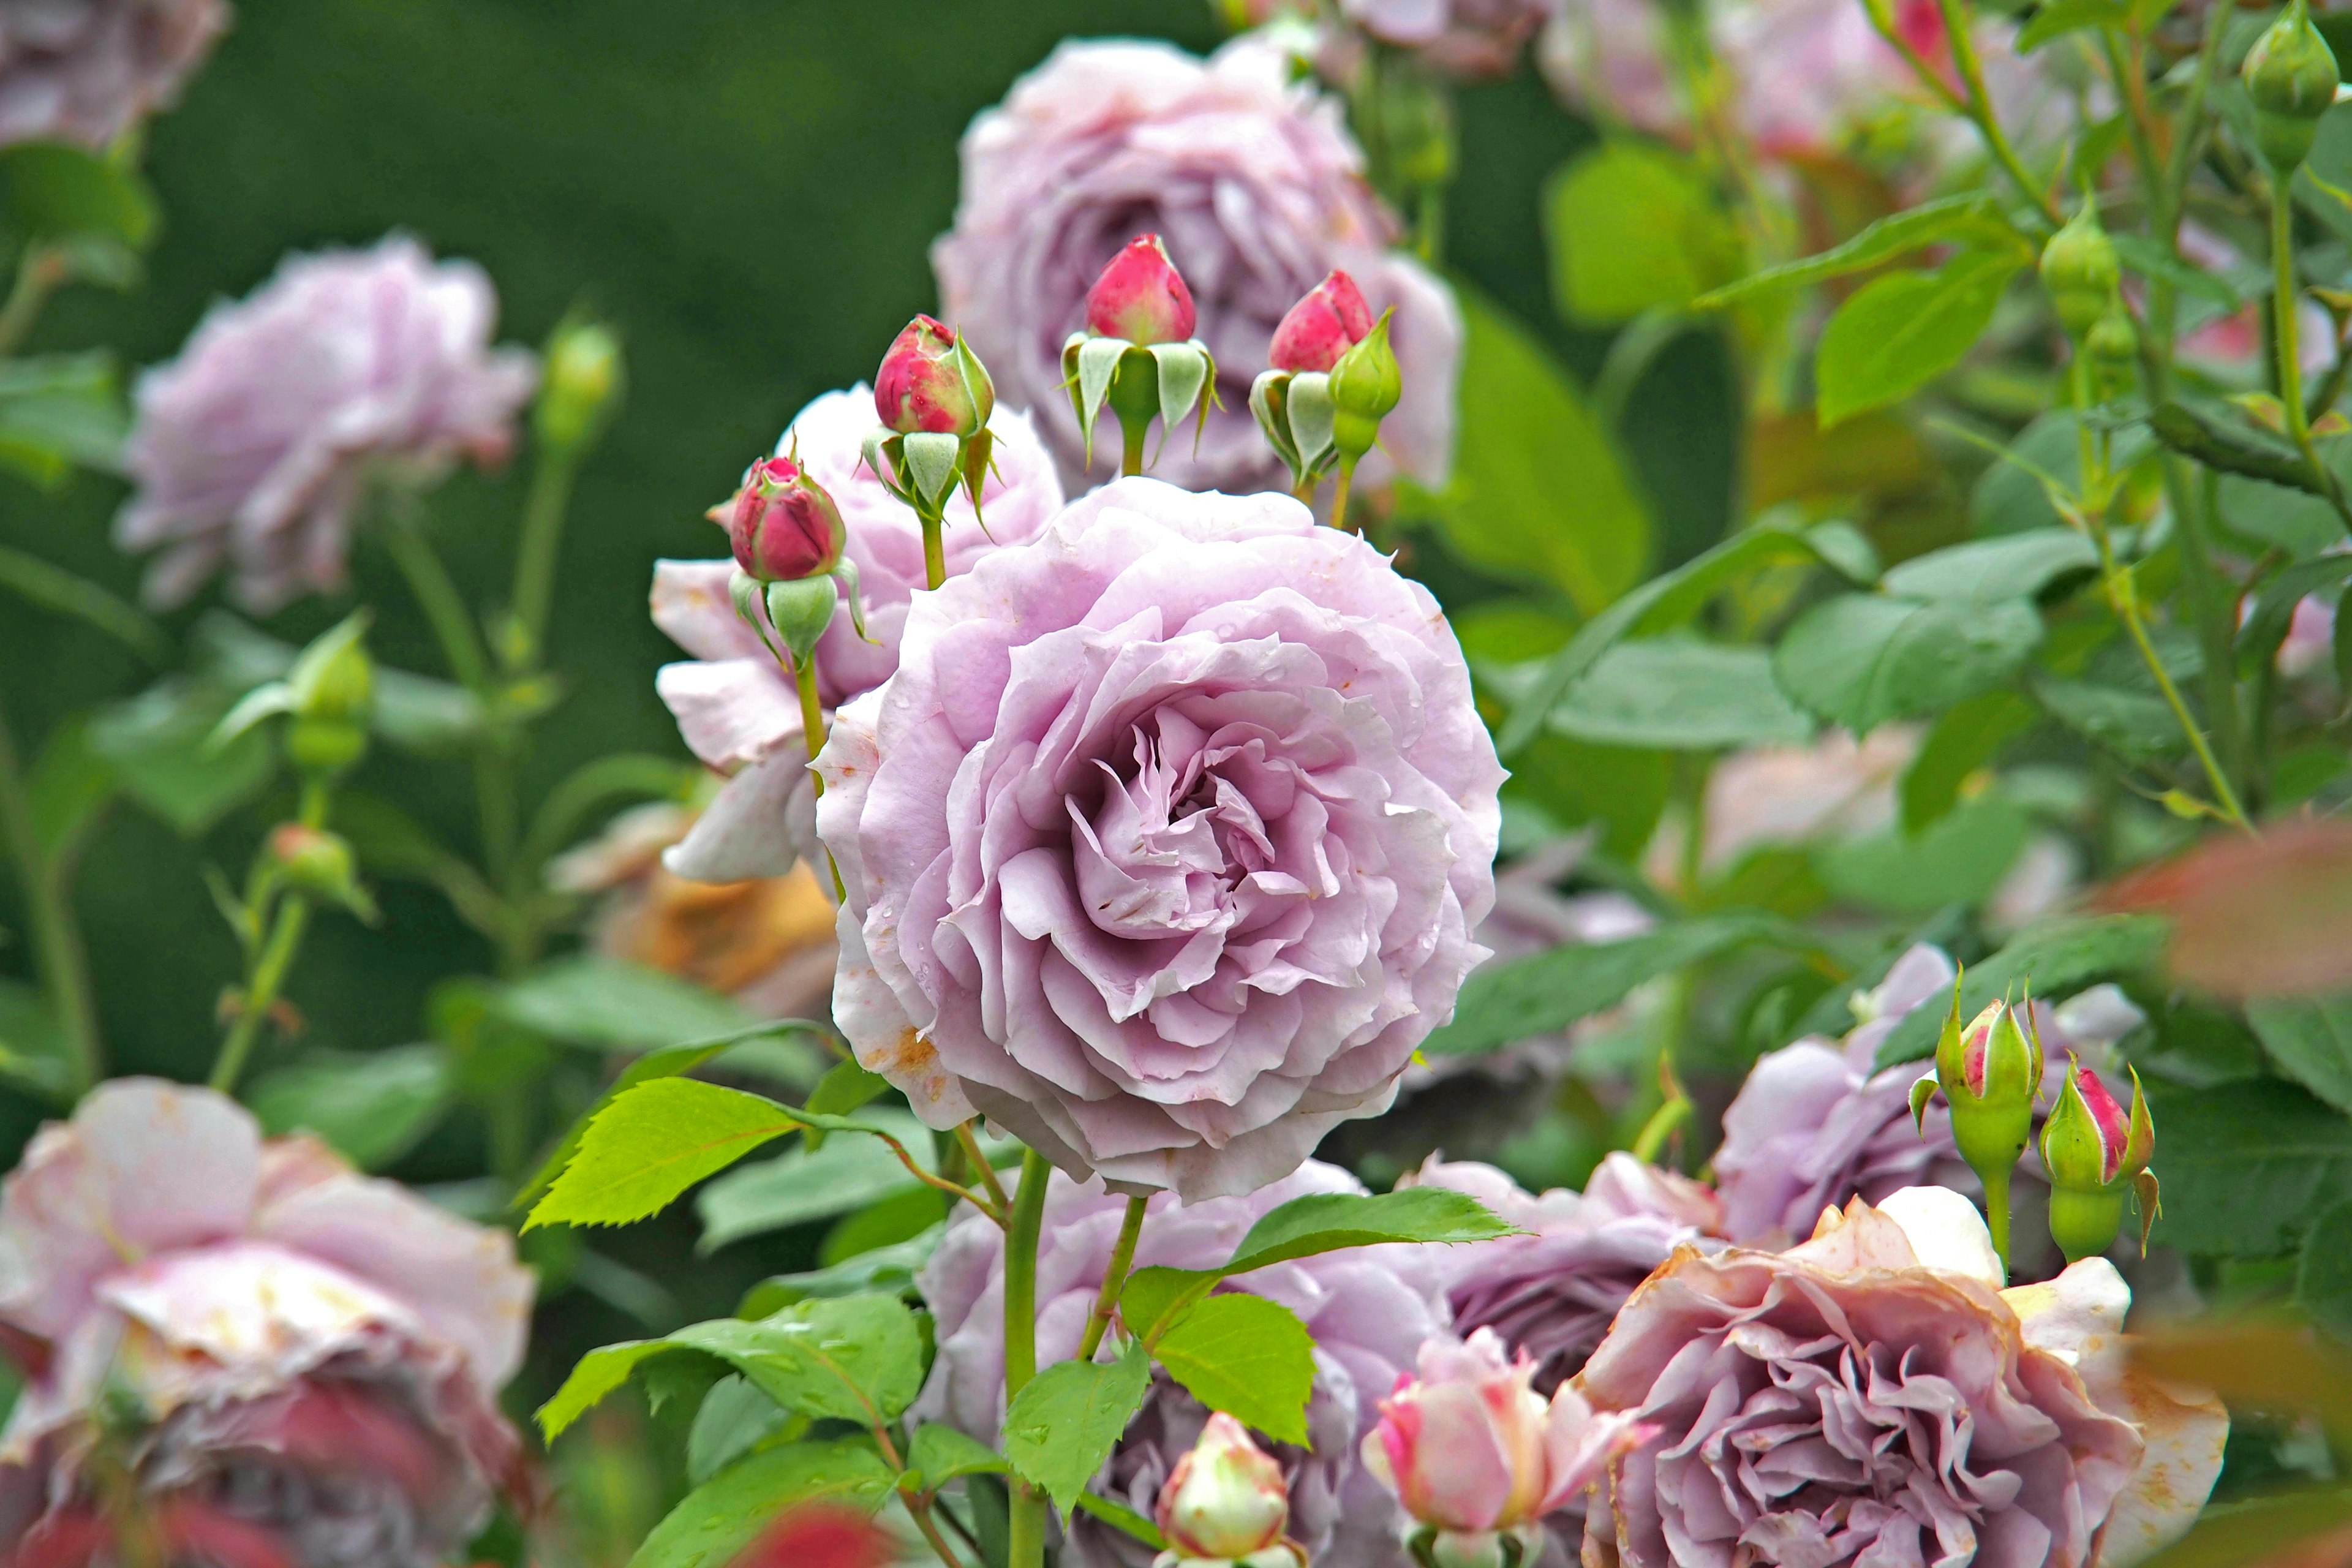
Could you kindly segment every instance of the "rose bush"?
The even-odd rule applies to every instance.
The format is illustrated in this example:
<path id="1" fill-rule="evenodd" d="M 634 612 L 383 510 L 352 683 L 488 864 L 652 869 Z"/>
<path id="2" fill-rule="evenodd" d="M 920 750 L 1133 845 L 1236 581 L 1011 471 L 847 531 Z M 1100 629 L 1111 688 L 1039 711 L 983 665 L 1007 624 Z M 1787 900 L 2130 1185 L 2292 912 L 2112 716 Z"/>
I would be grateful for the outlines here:
<path id="1" fill-rule="evenodd" d="M 1251 1191 L 1292 1171 L 1334 1123 L 1384 1109 L 1414 1047 L 1448 1012 L 1464 975 L 1486 952 L 1468 934 L 1490 904 L 1500 773 L 1457 646 L 1430 596 L 1360 539 L 1322 527 L 1288 497 L 1192 496 L 1152 479 L 1123 479 L 1072 505 L 1034 544 L 997 552 L 909 609 L 898 671 L 886 686 L 842 710 L 820 762 L 818 830 L 847 885 L 835 1011 L 862 1063 L 900 1087 L 930 1125 L 951 1126 L 979 1110 L 1069 1171 L 1202 1197 Z"/>

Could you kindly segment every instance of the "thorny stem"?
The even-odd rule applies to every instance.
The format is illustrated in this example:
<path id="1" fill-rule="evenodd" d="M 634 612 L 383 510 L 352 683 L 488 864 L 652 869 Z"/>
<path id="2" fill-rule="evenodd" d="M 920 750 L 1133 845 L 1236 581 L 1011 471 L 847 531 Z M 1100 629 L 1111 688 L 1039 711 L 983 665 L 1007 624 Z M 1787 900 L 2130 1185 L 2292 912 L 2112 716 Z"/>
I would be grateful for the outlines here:
<path id="1" fill-rule="evenodd" d="M 1129 1196 L 1109 1264 L 1084 1331 L 1076 1360 L 1090 1361 L 1103 1340 L 1131 1266 L 1149 1203 L 1145 1196 Z"/>
<path id="2" fill-rule="evenodd" d="M 86 953 L 67 892 L 67 868 L 42 840 L 21 763 L 4 710 L 0 711 L 0 835 L 18 869 L 43 984 L 66 1037 L 77 1092 L 88 1090 L 104 1075 L 102 1039 Z"/>
<path id="3" fill-rule="evenodd" d="M 1007 1239 L 1003 1310 L 1005 1383 L 1008 1417 L 1013 1400 L 1036 1373 L 1035 1299 L 1037 1255 L 1043 1212 L 1050 1168 L 1043 1156 L 1033 1150 L 1025 1151 Z M 1045 1498 L 1033 1485 L 1015 1477 L 1010 1494 L 1007 1568 L 1044 1568 Z"/>

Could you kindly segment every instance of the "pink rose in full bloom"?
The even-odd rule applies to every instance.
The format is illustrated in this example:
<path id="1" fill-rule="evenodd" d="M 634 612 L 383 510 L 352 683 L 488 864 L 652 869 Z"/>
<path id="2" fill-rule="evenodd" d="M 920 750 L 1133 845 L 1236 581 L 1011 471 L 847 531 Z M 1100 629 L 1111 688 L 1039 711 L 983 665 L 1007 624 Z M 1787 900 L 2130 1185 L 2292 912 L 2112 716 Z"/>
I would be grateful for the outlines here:
<path id="1" fill-rule="evenodd" d="M 247 1111 L 213 1091 L 131 1079 L 100 1086 L 67 1122 L 44 1128 L 0 1193 L 0 1322 L 28 1365 L 26 1386 L 0 1440 L 0 1537 L 111 1557 L 120 1476 L 133 1483 L 137 1507 L 203 1558 L 304 1568 L 429 1568 L 462 1550 L 486 1520 L 495 1493 L 520 1479 L 520 1446 L 493 1398 L 521 1358 L 533 1288 L 506 1234 L 448 1215 L 393 1183 L 363 1177 L 308 1136 L 264 1141 Z"/>
<path id="2" fill-rule="evenodd" d="M 124 464 L 137 489 L 116 521 L 116 542 L 127 551 L 164 550 L 146 574 L 145 597 L 166 607 L 187 599 L 226 562 L 238 602 L 259 614 L 276 610 L 303 593 L 341 587 L 355 516 L 372 478 L 393 475 L 413 483 L 436 477 L 461 456 L 493 463 L 511 448 L 514 416 L 536 384 L 535 359 L 526 350 L 491 346 L 498 302 L 488 277 L 470 261 L 436 262 L 416 240 L 394 235 L 372 248 L 291 256 L 253 296 L 213 308 L 175 360 L 141 376 Z"/>
<path id="3" fill-rule="evenodd" d="M 782 875 L 815 847 L 801 710 L 794 684 L 737 613 L 728 587 L 733 562 L 725 560 L 657 562 L 652 589 L 652 617 L 693 658 L 662 668 L 656 687 L 698 759 L 729 775 L 727 784 L 663 861 L 676 875 L 710 882 Z M 838 614 L 818 644 L 819 694 L 829 710 L 882 683 L 895 668 L 909 601 L 927 583 L 920 531 L 914 510 L 889 492 L 861 459 L 861 443 L 874 426 L 872 400 L 861 386 L 820 396 L 797 415 L 779 443 L 832 498 L 846 531 L 845 553 L 857 564 L 869 641 L 859 637 L 847 614 Z M 960 489 L 948 504 L 943 544 L 951 579 L 989 552 L 1032 539 L 1062 507 L 1064 494 L 1052 460 L 1025 416 L 999 408 L 992 417 L 992 468 L 982 494 L 985 529 Z"/>
<path id="4" fill-rule="evenodd" d="M 1281 316 L 1334 267 L 1352 274 L 1375 313 L 1394 306 L 1393 345 L 1404 369 L 1404 399 L 1382 426 L 1383 444 L 1409 473 L 1441 483 L 1450 462 L 1461 324 L 1448 290 L 1418 264 L 1389 249 L 1398 228 L 1361 178 L 1361 154 L 1345 130 L 1339 104 L 1289 77 L 1286 55 L 1259 38 L 1241 37 L 1204 60 L 1164 44 L 1127 41 L 1066 42 L 972 125 L 962 142 L 962 190 L 954 226 L 932 250 L 945 310 L 988 364 L 1003 397 L 1031 411 L 1075 487 L 1086 450 L 1061 364 L 1065 341 L 1085 323 L 1087 295 L 1104 268 L 1139 233 L 1157 234 L 1191 289 L 1200 337 L 1217 361 L 1222 411 L 1211 414 L 1196 455 L 1190 434 L 1160 454 L 1157 473 L 1186 487 L 1239 491 L 1286 488 L 1282 467 L 1248 413 L 1248 394 Z M 1385 479 L 1388 464 L 1368 458 L 1364 483 Z M 1099 471 L 1116 468 L 1116 452 L 1097 453 Z"/>
<path id="5" fill-rule="evenodd" d="M 0 7 L 0 146 L 30 141 L 63 141 L 100 152 L 144 118 L 171 106 L 231 18 L 225 0 L 22 0 Z"/>
<path id="6" fill-rule="evenodd" d="M 2084 1259 L 2048 1283 L 2003 1289 L 1984 1224 L 1968 1200 L 1943 1187 L 1915 1187 L 1826 1215 L 1811 1240 L 1784 1253 L 1681 1251 L 1636 1291 L 1576 1383 L 1598 1411 L 1631 1415 L 1656 1430 L 1611 1467 L 1603 1500 L 1590 1511 L 1585 1560 L 1637 1568 L 1722 1568 L 1759 1561 L 1832 1565 L 1944 1562 L 1999 1568 L 2065 1568 L 2136 1563 L 2188 1528 L 2217 1477 L 2229 1419 L 2219 1403 L 2127 1373 L 2122 1325 L 2131 1292 L 2105 1258 Z"/>
<path id="7" fill-rule="evenodd" d="M 981 1112 L 1069 1171 L 1202 1197 L 1247 1192 L 1290 1173 L 1337 1122 L 1385 1110 L 1417 1044 L 1450 1014 L 1463 977 L 1487 952 L 1469 934 L 1491 904 L 1501 769 L 1473 701 L 1465 658 L 1433 599 L 1359 537 L 1321 527 L 1288 496 L 1193 495 L 1151 479 L 1124 479 L 1071 505 L 1036 543 L 996 552 L 909 609 L 896 676 L 840 712 L 822 755 L 818 830 L 847 885 L 835 1013 L 861 1061 L 901 1088 L 933 1127 Z"/>

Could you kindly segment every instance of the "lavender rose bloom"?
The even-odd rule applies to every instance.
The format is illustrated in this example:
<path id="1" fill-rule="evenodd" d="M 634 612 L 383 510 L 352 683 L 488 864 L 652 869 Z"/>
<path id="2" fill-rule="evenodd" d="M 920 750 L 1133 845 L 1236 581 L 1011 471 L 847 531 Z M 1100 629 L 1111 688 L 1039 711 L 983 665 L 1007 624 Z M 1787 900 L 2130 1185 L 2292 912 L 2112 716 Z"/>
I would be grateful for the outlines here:
<path id="1" fill-rule="evenodd" d="M 536 384 L 535 361 L 526 350 L 491 347 L 497 298 L 487 274 L 468 261 L 436 262 L 417 241 L 394 235 L 372 248 L 293 256 L 250 298 L 212 309 L 175 361 L 143 373 L 137 386 L 134 426 L 123 456 L 136 491 L 116 521 L 116 542 L 127 551 L 165 550 L 146 574 L 145 596 L 159 606 L 184 602 L 226 561 L 237 601 L 258 614 L 275 610 L 306 591 L 331 591 L 342 584 L 354 515 L 371 478 L 384 474 L 414 484 L 436 477 L 460 456 L 492 463 L 511 449 L 514 416 Z"/>
<path id="2" fill-rule="evenodd" d="M 735 610 L 729 587 L 733 561 L 658 561 L 652 588 L 652 619 L 694 659 L 664 666 L 656 685 L 696 755 L 730 780 L 663 863 L 673 874 L 705 882 L 781 876 L 815 847 L 800 702 L 793 681 Z M 828 710 L 881 684 L 894 671 L 909 601 L 928 584 L 919 525 L 912 510 L 890 493 L 862 462 L 860 443 L 876 424 L 871 393 L 863 384 L 818 397 L 797 415 L 777 444 L 833 496 L 847 530 L 845 555 L 856 563 L 869 642 L 859 637 L 846 612 L 838 614 L 817 646 L 820 699 Z M 946 568 L 952 578 L 991 550 L 1033 539 L 1063 506 L 1063 491 L 1053 463 L 1026 416 L 1000 408 L 992 419 L 992 470 L 982 489 L 981 520 L 960 489 L 949 506 L 943 539 Z"/>
<path id="3" fill-rule="evenodd" d="M 1547 22 L 1565 10 L 1565 0 L 1339 0 L 1339 16 L 1385 45 L 1412 49 L 1439 68 L 1465 77 L 1501 76 L 1512 69 L 1523 47 Z"/>
<path id="4" fill-rule="evenodd" d="M 224 0 L 26 0 L 0 7 L 0 146 L 35 140 L 68 142 L 100 152 L 147 116 L 169 107 L 228 23 L 231 11 Z"/>
<path id="5" fill-rule="evenodd" d="M 1876 1070 L 1876 1050 L 1916 1007 L 1948 1007 L 1957 973 L 1948 956 L 1928 943 L 1906 951 L 1876 989 L 1855 999 L 1862 1023 L 1840 1043 L 1806 1038 L 1760 1058 L 1723 1119 L 1724 1141 L 1713 1162 L 1725 1212 L 1725 1234 L 1740 1242 L 1761 1245 L 1807 1234 L 1823 1211 L 1857 1195 L 1872 1203 L 1902 1187 L 1931 1184 L 1975 1194 L 1979 1184 L 1958 1153 L 1948 1107 L 1938 1098 L 1919 1126 L 1913 1121 L 1907 1096 L 1927 1064 L 1908 1063 Z M 2053 1101 L 2069 1048 L 2100 1059 L 2105 1048 L 2145 1020 L 2114 987 L 2099 987 L 2055 1008 L 2035 1002 L 2033 1017 L 2048 1056 L 2044 1104 Z"/>
<path id="6" fill-rule="evenodd" d="M 494 1401 L 521 1359 L 533 1287 L 506 1233 L 451 1217 L 394 1184 L 359 1176 L 324 1145 L 304 1136 L 264 1142 L 250 1114 L 222 1095 L 151 1080 L 125 1079 L 99 1087 L 66 1122 L 43 1129 L 0 1194 L 0 1323 L 30 1376 L 0 1441 L 0 1541 L 89 1542 L 108 1560 L 116 1473 L 134 1483 L 142 1508 L 189 1560 L 214 1560 L 205 1543 L 247 1542 L 228 1559 L 318 1568 L 427 1568 L 461 1551 L 487 1519 L 494 1490 L 516 1479 L 520 1444 Z"/>
<path id="7" fill-rule="evenodd" d="M 1409 473 L 1441 483 L 1449 466 L 1461 326 L 1449 292 L 1418 264 L 1388 249 L 1397 227 L 1360 178 L 1361 155 L 1345 131 L 1339 104 L 1290 79 L 1286 55 L 1261 40 L 1244 37 L 1204 61 L 1167 45 L 1132 41 L 1066 42 L 972 124 L 962 143 L 962 189 L 954 226 L 932 250 L 946 316 L 988 364 L 1000 396 L 1033 412 L 1075 486 L 1084 471 L 1085 447 L 1060 364 L 1066 337 L 1084 323 L 1086 295 L 1105 264 L 1138 234 L 1158 233 L 1193 293 L 1198 334 L 1217 359 L 1223 411 L 1212 414 L 1196 453 L 1191 430 L 1171 434 L 1158 456 L 1156 475 L 1190 488 L 1238 491 L 1287 488 L 1285 471 L 1248 413 L 1248 393 L 1282 316 L 1335 268 L 1351 274 L 1375 313 L 1394 306 L 1391 340 L 1403 371 L 1403 400 L 1382 425 L 1382 445 Z M 1377 452 L 1366 459 L 1361 482 L 1381 482 L 1389 468 Z M 1116 440 L 1094 455 L 1098 475 L 1117 470 Z"/>
<path id="8" fill-rule="evenodd" d="M 1125 479 L 1071 505 L 1036 543 L 996 552 L 909 609 L 897 675 L 841 711 L 823 754 L 818 828 L 847 886 L 835 1015 L 865 1066 L 890 1079 L 935 1128 L 982 1113 L 1070 1172 L 1200 1198 L 1247 1192 L 1292 1172 L 1335 1123 L 1384 1110 L 1416 1045 L 1450 1013 L 1463 977 L 1486 952 L 1469 934 L 1491 904 L 1501 769 L 1473 702 L 1466 664 L 1434 600 L 1360 538 L 1323 527 L 1288 496 L 1192 495 L 1150 479 Z"/>
<path id="9" fill-rule="evenodd" d="M 1942 1563 L 1990 1568 L 2073 1568 L 2137 1562 L 2188 1527 L 2218 1475 L 2228 1418 L 2216 1400 L 2175 1393 L 2126 1372 L 2122 1324 L 2131 1292 L 2105 1259 L 2085 1259 L 2049 1283 L 2002 1289 L 1985 1226 L 1967 1200 L 1945 1188 L 1912 1188 L 1825 1216 L 1811 1240 L 1785 1253 L 1681 1251 L 1635 1292 L 1576 1384 L 1600 1412 L 1634 1412 L 1657 1433 L 1612 1466 L 1604 1501 L 1591 1509 L 1584 1561 L 1629 1568 L 1726 1568 L 1762 1562 L 1824 1568 Z"/>
<path id="10" fill-rule="evenodd" d="M 1646 1164 L 1620 1151 L 1606 1157 L 1581 1194 L 1560 1188 L 1531 1196 L 1498 1169 L 1475 1163 L 1430 1160 L 1405 1184 L 1443 1187 L 1467 1194 L 1526 1234 L 1447 1249 L 1443 1258 L 1448 1300 L 1460 1334 L 1489 1327 L 1513 1352 L 1524 1352 L 1538 1363 L 1534 1387 L 1547 1396 L 1584 1365 L 1630 1294 L 1681 1246 L 1715 1249 L 1722 1215 L 1715 1195 L 1704 1184 Z"/>
<path id="11" fill-rule="evenodd" d="M 1447 1328 L 1437 1247 L 1379 1246 L 1319 1255 L 1237 1276 L 1232 1286 L 1291 1309 L 1315 1337 L 1317 1377 L 1307 1408 L 1310 1447 L 1272 1446 L 1291 1492 L 1290 1534 L 1308 1548 L 1310 1561 L 1365 1568 L 1404 1568 L 1395 1500 L 1359 1462 L 1359 1443 L 1379 1420 L 1378 1402 L 1413 1363 L 1422 1341 Z M 1003 1232 L 982 1216 L 962 1209 L 917 1281 L 937 1320 L 939 1353 L 913 1416 L 947 1422 L 992 1445 L 1003 1415 Z M 1125 1205 L 1095 1180 L 1080 1185 L 1056 1173 L 1047 1190 L 1037 1280 L 1039 1363 L 1047 1365 L 1074 1356 L 1114 1247 Z M 1244 1197 L 1178 1205 L 1166 1194 L 1152 1198 L 1136 1256 L 1136 1265 L 1199 1268 L 1223 1263 L 1255 1222 L 1282 1203 L 1310 1194 L 1364 1191 L 1344 1170 L 1310 1161 L 1283 1180 Z M 1162 1373 L 1092 1489 L 1148 1516 L 1170 1469 L 1198 1440 L 1208 1412 Z M 1064 1568 L 1147 1568 L 1154 1554 L 1129 1537 L 1080 1516 L 1060 1556 Z"/>

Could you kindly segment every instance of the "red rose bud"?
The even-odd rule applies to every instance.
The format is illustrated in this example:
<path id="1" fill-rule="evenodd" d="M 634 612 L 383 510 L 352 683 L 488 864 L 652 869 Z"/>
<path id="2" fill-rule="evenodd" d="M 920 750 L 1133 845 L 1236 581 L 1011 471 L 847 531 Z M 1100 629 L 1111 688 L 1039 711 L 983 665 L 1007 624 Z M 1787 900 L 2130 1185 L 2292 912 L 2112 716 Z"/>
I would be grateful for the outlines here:
<path id="1" fill-rule="evenodd" d="M 1143 235 L 1131 241 L 1102 271 L 1087 297 L 1087 323 L 1092 332 L 1142 346 L 1189 341 L 1194 334 L 1197 312 L 1189 289 L 1169 258 L 1158 235 Z"/>
<path id="2" fill-rule="evenodd" d="M 845 533 L 843 520 L 832 497 L 790 458 L 779 456 L 755 462 L 746 472 L 732 501 L 711 514 L 727 527 L 734 559 L 744 573 L 759 582 L 795 581 L 830 573 L 840 560 Z"/>
<path id="3" fill-rule="evenodd" d="M 2133 1103 L 2128 1114 L 2098 1077 L 2070 1057 L 2068 1074 L 2056 1106 L 2042 1131 L 2041 1153 L 2052 1187 L 2049 1214 L 2050 1230 L 2071 1263 L 2106 1251 L 2121 1227 L 2125 1192 L 2135 1191 L 2141 1214 L 2143 1249 L 2158 1209 L 2158 1182 L 2147 1167 L 2153 1152 L 2153 1123 L 2135 1070 Z"/>
<path id="4" fill-rule="evenodd" d="M 1331 371 L 1343 354 L 1370 333 L 1373 320 L 1357 284 L 1345 271 L 1335 270 L 1290 309 L 1278 324 L 1272 341 L 1268 361 L 1274 369 L 1296 373 Z"/>
<path id="5" fill-rule="evenodd" d="M 877 414 L 886 427 L 903 435 L 929 432 L 969 437 L 984 427 L 994 405 L 992 384 L 984 369 L 951 329 L 926 315 L 919 315 L 896 337 L 876 375 L 875 394 Z"/>

